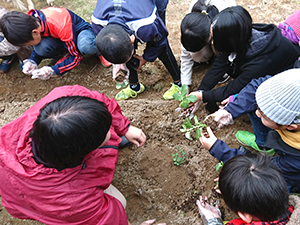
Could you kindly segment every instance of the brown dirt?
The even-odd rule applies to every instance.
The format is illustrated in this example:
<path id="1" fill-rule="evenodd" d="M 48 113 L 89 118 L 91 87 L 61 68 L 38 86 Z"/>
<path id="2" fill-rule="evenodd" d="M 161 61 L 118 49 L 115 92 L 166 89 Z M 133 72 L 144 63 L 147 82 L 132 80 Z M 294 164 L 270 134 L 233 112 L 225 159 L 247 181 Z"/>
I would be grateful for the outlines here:
<path id="1" fill-rule="evenodd" d="M 169 224 L 202 224 L 195 202 L 199 195 L 204 195 L 220 200 L 220 196 L 212 189 L 215 185 L 213 181 L 219 174 L 214 169 L 218 161 L 211 156 L 201 145 L 198 140 L 188 141 L 179 130 L 184 120 L 174 110 L 179 106 L 176 100 L 168 101 L 162 99 L 162 95 L 170 86 L 172 80 L 161 62 L 157 60 L 153 63 L 149 63 L 144 66 L 139 74 L 140 81 L 146 86 L 145 92 L 134 99 L 119 102 L 124 114 L 131 120 L 132 124 L 142 129 L 147 136 L 147 143 L 139 149 L 133 146 L 120 150 L 119 159 L 114 178 L 113 183 L 124 195 L 128 200 L 126 209 L 129 220 L 135 225 L 147 219 L 155 218 L 160 222 L 165 222 Z M 96 57 L 85 57 L 80 66 L 61 77 L 55 78 L 45 81 L 31 79 L 20 72 L 16 62 L 10 72 L 6 74 L 0 74 L 0 126 L 6 124 L 19 116 L 28 108 L 54 88 L 58 86 L 79 84 L 93 90 L 105 93 L 109 97 L 114 97 L 119 90 L 115 89 L 115 83 L 112 79 L 112 68 L 103 68 Z M 299 8 L 299 1 L 277 0 L 267 0 L 263 6 L 263 0 L 237 0 L 237 3 L 249 10 L 255 22 L 273 23 L 281 21 Z M 171 0 L 167 10 L 167 26 L 170 33 L 169 40 L 174 53 L 179 63 L 180 55 L 180 22 L 188 10 L 189 1 Z M 246 115 L 237 119 L 234 124 L 216 131 L 216 136 L 233 147 L 240 146 L 235 139 L 235 132 L 242 129 L 251 130 L 250 121 Z M 10 225 L 31 224 L 39 224 L 39 222 L 13 219 L 2 206 L 0 210 L 0 224 Z M 176 153 L 180 147 L 187 153 L 185 163 L 178 166 L 173 165 L 172 153 Z M 209 64 L 194 72 L 192 89 L 196 89 L 209 66 Z M 224 218 L 228 220 L 235 217 L 221 201 L 221 207 Z M 200 122 L 208 115 L 202 104 L 196 114 Z M 34 1 L 37 9 L 46 7 L 45 1 Z M 76 12 L 72 7 L 72 1 L 65 1 L 62 6 L 67 7 Z M 12 10 L 12 3 L 4 4 L 1 0 L 0 5 Z M 51 64 L 52 60 L 45 60 L 42 64 Z"/>

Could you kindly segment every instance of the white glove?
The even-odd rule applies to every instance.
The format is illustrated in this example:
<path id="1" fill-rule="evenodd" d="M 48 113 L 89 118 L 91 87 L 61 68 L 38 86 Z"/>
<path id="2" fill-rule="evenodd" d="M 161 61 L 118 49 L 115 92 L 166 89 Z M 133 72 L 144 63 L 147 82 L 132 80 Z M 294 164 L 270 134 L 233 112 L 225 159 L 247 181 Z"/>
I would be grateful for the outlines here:
<path id="1" fill-rule="evenodd" d="M 207 118 L 205 120 L 209 117 L 213 117 L 214 121 L 218 122 L 218 128 L 220 128 L 224 126 L 225 125 L 233 124 L 234 123 L 231 113 L 230 114 L 227 110 L 223 109 L 219 109 L 219 110 L 212 114 L 207 116 Z"/>
<path id="2" fill-rule="evenodd" d="M 32 75 L 32 73 L 33 71 L 38 69 L 38 67 L 35 61 L 28 59 L 27 59 L 23 61 L 23 67 L 22 72 L 27 75 Z"/>
<path id="3" fill-rule="evenodd" d="M 50 77 L 54 77 L 55 75 L 54 71 L 51 67 L 47 66 L 43 66 L 42 68 L 35 70 L 32 72 L 32 76 L 31 79 L 35 79 L 38 78 L 42 80 L 46 80 L 50 78 Z"/>
<path id="4" fill-rule="evenodd" d="M 113 79 L 117 82 L 121 83 L 125 81 L 125 80 L 129 78 L 129 72 L 130 74 L 128 67 L 127 69 L 126 64 L 113 64 Z"/>
<path id="5" fill-rule="evenodd" d="M 221 213 L 219 209 L 219 203 L 218 199 L 215 206 L 213 206 L 213 202 L 208 202 L 208 198 L 206 197 L 205 197 L 204 201 L 202 196 L 200 196 L 199 200 L 196 201 L 196 203 L 198 207 L 199 213 L 203 222 L 204 225 L 213 224 L 223 224 L 222 220 L 221 219 Z"/>

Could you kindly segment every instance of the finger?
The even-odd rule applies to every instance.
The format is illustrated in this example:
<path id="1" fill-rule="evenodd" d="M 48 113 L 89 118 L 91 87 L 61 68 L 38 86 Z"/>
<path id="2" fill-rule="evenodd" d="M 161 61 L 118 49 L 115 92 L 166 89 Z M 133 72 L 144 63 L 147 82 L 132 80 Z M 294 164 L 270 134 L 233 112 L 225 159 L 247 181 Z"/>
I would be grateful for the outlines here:
<path id="1" fill-rule="evenodd" d="M 210 127 L 207 127 L 207 131 L 210 136 L 213 135 L 214 135 Z"/>
<path id="2" fill-rule="evenodd" d="M 149 225 L 154 223 L 156 219 L 151 219 L 153 220 L 149 220 L 144 222 L 145 224 L 149 224 Z"/>
<path id="3" fill-rule="evenodd" d="M 215 203 L 215 207 L 218 208 L 219 208 L 220 201 L 217 199 Z"/>
<path id="4" fill-rule="evenodd" d="M 219 180 L 219 176 L 218 178 L 216 178 L 215 177 L 214 182 L 217 182 Z"/>

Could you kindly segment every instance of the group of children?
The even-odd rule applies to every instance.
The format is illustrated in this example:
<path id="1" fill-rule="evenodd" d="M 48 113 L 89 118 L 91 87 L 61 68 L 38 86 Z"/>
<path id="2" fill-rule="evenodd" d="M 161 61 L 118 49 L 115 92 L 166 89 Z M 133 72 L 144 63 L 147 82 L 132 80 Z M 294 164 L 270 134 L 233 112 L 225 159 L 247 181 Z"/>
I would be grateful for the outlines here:
<path id="1" fill-rule="evenodd" d="M 143 92 L 145 87 L 139 82 L 137 72 L 145 63 L 160 59 L 172 77 L 173 81 L 172 87 L 163 95 L 164 99 L 172 99 L 182 83 L 190 85 L 193 66 L 211 59 L 216 55 L 214 63 L 203 79 L 197 91 L 192 93 L 198 100 L 189 107 L 194 114 L 200 101 L 207 102 L 207 108 L 220 126 L 232 124 L 234 119 L 243 114 L 248 113 L 255 133 L 239 131 L 236 136 L 241 143 L 263 153 L 277 156 L 270 158 L 265 155 L 252 154 L 246 148 L 232 149 L 214 135 L 208 127 L 208 136 L 202 135 L 199 142 L 216 158 L 225 163 L 219 177 L 219 187 L 225 202 L 239 217 L 227 224 L 299 224 L 299 197 L 289 196 L 287 192 L 298 192 L 300 185 L 300 70 L 297 65 L 300 54 L 298 20 L 300 10 L 279 24 L 253 24 L 250 14 L 242 6 L 236 6 L 235 1 L 208 1 L 204 0 L 192 1 L 189 12 L 181 22 L 182 66 L 180 71 L 167 39 L 168 33 L 165 23 L 165 13 L 168 1 L 138 0 L 116 1 L 98 0 L 90 24 L 68 9 L 52 7 L 40 10 L 30 10 L 27 14 L 15 11 L 9 12 L 0 6 L 0 42 L 1 72 L 8 72 L 13 60 L 19 58 L 22 73 L 44 80 L 63 74 L 79 65 L 84 55 L 97 55 L 104 66 L 121 65 L 129 72 L 129 85 L 115 96 L 117 100 L 127 99 Z M 131 125 L 129 120 L 122 115 L 119 105 L 114 99 L 109 99 L 103 94 L 76 85 L 56 88 L 17 119 L 0 129 L 0 192 L 2 203 L 12 216 L 23 219 L 33 219 L 48 224 L 129 224 L 125 211 L 126 199 L 111 183 L 118 156 L 118 148 L 130 142 L 139 147 L 145 143 L 146 137 L 142 130 Z M 206 224 L 223 224 L 217 208 L 208 203 L 208 199 L 200 197 L 197 203 L 201 217 Z M 38 68 L 39 63 L 46 58 L 57 60 L 55 65 Z M 142 56 L 134 54 L 139 43 L 147 43 Z M 235 79 L 223 86 L 213 89 L 220 81 L 229 76 Z M 219 110 L 216 102 L 227 104 Z M 141 224 L 153 224 L 155 221 L 146 221 Z M 297 68 L 291 69 L 295 63 Z"/>

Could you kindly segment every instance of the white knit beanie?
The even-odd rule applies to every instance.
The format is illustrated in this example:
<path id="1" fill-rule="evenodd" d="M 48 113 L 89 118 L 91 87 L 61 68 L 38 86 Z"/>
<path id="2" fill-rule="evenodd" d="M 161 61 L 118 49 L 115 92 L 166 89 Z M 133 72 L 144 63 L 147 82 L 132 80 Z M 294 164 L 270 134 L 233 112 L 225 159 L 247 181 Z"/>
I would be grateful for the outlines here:
<path id="1" fill-rule="evenodd" d="M 280 73 L 270 78 L 261 84 L 258 88 L 256 92 L 256 101 L 258 106 L 263 113 L 270 119 L 276 123 L 281 125 L 300 124 L 300 69 L 291 69 Z"/>

